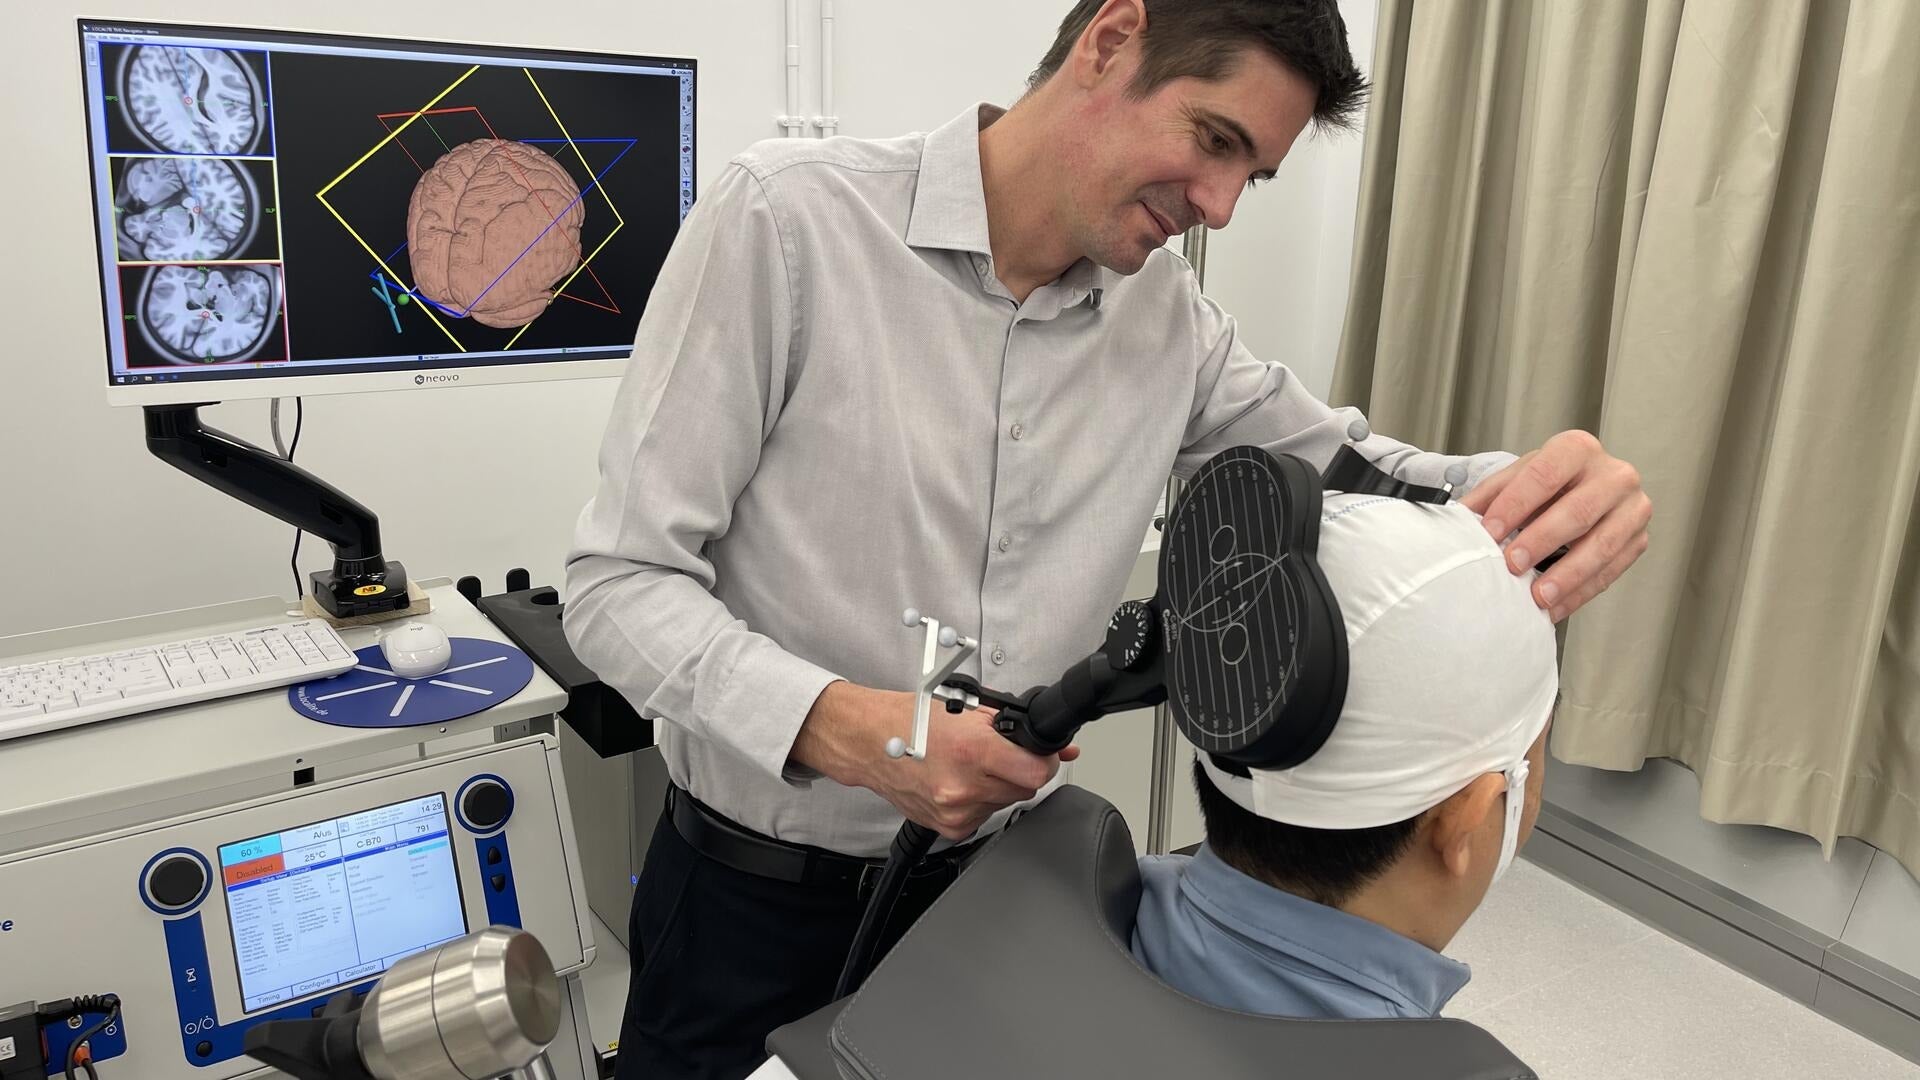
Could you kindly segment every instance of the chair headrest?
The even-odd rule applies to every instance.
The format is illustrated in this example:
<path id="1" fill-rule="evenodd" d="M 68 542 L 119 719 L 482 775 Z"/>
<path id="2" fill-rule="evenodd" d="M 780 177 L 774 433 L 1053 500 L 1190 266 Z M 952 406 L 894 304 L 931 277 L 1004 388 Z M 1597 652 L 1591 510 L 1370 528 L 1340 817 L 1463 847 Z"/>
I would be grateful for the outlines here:
<path id="1" fill-rule="evenodd" d="M 1286 1075 L 1473 1080 L 1527 1080 L 1535 1075 L 1486 1032 L 1458 1020 L 1304 1020 L 1261 1017 L 1207 1005 L 1166 986 L 1134 961 L 1129 947 L 1141 889 L 1131 836 L 1117 810 L 1096 795 L 1067 785 L 996 839 L 878 966 L 860 991 L 840 1005 L 829 1035 L 835 1072 L 818 1071 L 819 1016 L 775 1033 L 769 1045 L 802 1080 L 835 1080 L 835 1074 L 872 1080 L 976 1080 L 980 1077 L 1187 1077 L 1260 1080 Z"/>

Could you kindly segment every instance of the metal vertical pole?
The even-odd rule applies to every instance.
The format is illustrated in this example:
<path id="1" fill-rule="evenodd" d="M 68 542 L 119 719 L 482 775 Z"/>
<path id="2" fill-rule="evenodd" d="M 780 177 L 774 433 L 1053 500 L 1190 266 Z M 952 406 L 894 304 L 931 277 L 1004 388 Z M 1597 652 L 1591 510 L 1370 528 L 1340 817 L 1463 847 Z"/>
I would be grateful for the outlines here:
<path id="1" fill-rule="evenodd" d="M 1171 822 L 1175 777 L 1175 762 L 1179 742 L 1167 705 L 1163 703 L 1153 709 L 1153 723 L 1149 815 L 1147 826 L 1147 850 L 1149 854 L 1166 854 L 1171 848 Z M 1183 236 L 1183 252 L 1203 290 L 1205 279 L 1207 228 L 1197 225 L 1188 230 Z M 1169 476 L 1166 487 L 1165 508 L 1167 515 L 1171 515 L 1183 485 L 1179 479 Z"/>
<path id="2" fill-rule="evenodd" d="M 1204 289 L 1207 239 L 1208 229 L 1203 225 L 1195 225 L 1183 235 L 1183 255 L 1191 265 L 1202 288 Z"/>

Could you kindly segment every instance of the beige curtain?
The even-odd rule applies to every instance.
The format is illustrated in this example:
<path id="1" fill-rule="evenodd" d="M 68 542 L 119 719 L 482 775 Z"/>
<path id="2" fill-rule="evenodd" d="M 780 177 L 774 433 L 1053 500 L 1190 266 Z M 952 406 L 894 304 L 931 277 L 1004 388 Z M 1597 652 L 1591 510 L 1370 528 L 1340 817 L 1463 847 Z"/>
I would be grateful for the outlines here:
<path id="1" fill-rule="evenodd" d="M 1707 819 L 1778 826 L 1819 838 L 1863 837 L 1920 874 L 1920 300 L 1920 0 L 1382 0 L 1352 294 L 1332 398 L 1363 407 L 1379 429 L 1438 449 L 1531 448 L 1565 427 L 1585 427 L 1641 470 L 1656 507 L 1652 549 L 1622 582 L 1570 622 L 1563 668 L 1565 703 L 1551 747 L 1562 761 L 1631 771 L 1650 757 L 1676 757 L 1700 775 Z"/>

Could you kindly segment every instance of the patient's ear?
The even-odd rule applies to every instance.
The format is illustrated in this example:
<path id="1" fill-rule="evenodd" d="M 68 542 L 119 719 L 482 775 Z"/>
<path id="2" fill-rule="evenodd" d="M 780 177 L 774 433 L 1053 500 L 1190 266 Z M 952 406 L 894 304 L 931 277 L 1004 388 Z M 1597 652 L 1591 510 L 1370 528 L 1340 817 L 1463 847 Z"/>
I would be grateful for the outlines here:
<path id="1" fill-rule="evenodd" d="M 1449 877 L 1462 880 L 1469 875 L 1473 866 L 1474 843 L 1491 815 L 1501 810 L 1506 781 L 1501 774 L 1484 774 L 1430 811 L 1426 841 Z"/>

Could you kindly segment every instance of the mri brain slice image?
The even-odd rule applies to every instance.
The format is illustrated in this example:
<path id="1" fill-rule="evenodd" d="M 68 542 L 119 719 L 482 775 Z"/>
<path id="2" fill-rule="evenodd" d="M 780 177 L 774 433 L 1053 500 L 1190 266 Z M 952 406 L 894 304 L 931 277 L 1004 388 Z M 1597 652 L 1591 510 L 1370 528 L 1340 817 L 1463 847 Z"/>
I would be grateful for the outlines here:
<path id="1" fill-rule="evenodd" d="M 126 261 L 207 261 L 233 258 L 252 241 L 259 224 L 260 195 L 253 179 L 237 162 L 208 159 L 155 157 L 131 160 L 115 194 L 120 258 Z"/>
<path id="2" fill-rule="evenodd" d="M 407 228 L 411 265 L 421 294 L 456 315 L 468 315 L 486 327 L 511 328 L 525 325 L 542 313 L 553 299 L 552 287 L 581 263 L 580 234 L 585 212 L 578 185 L 555 159 L 533 145 L 485 138 L 454 147 L 421 176 L 410 198 Z"/>
<path id="3" fill-rule="evenodd" d="M 150 269 L 142 287 L 139 306 L 139 326 L 146 343 L 173 364 L 217 363 L 250 359 L 262 349 L 278 319 L 280 302 L 277 267 L 266 265 L 213 267 L 165 266 Z"/>
<path id="4" fill-rule="evenodd" d="M 119 75 L 121 107 L 135 133 L 156 150 L 185 154 L 255 154 L 265 127 L 265 94 L 253 69 L 231 50 L 166 46 L 140 46 L 127 49 L 122 55 Z"/>

